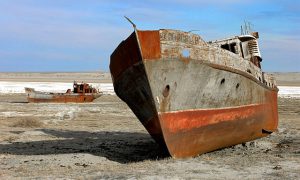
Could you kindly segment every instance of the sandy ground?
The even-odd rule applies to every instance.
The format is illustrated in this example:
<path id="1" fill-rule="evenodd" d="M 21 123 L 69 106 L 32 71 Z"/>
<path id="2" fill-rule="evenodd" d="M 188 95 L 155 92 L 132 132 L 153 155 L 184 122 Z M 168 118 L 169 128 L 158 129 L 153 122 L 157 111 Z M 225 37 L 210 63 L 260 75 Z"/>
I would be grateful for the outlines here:
<path id="1" fill-rule="evenodd" d="M 82 104 L 36 104 L 26 103 L 25 94 L 0 94 L 0 179 L 31 178 L 43 179 L 47 178 L 96 179 L 126 179 L 130 178 L 137 179 L 300 179 L 300 99 L 287 99 L 279 98 L 279 116 L 280 120 L 278 132 L 274 133 L 267 137 L 246 143 L 246 146 L 239 145 L 204 154 L 194 158 L 184 159 L 173 159 L 166 155 L 152 139 L 128 107 L 115 95 L 104 95 L 92 103 Z"/>

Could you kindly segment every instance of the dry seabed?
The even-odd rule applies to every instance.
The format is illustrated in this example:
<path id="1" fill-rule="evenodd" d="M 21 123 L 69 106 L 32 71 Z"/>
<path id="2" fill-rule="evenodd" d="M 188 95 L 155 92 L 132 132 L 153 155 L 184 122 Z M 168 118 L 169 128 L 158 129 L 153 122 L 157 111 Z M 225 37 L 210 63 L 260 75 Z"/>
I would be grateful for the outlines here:
<path id="1" fill-rule="evenodd" d="M 218 179 L 243 179 L 299 179 L 300 159 L 300 99 L 294 98 L 279 98 L 279 112 L 280 122 L 278 131 L 267 137 L 250 142 L 245 145 L 239 145 L 204 154 L 194 158 L 184 159 L 173 159 L 167 156 L 152 139 L 127 106 L 118 98 L 114 95 L 104 95 L 92 103 L 84 104 L 34 104 L 26 103 L 25 94 L 0 94 L 0 179 L 21 177 L 34 178 L 98 178 L 107 178 L 170 179 L 187 179 L 191 178 Z"/>

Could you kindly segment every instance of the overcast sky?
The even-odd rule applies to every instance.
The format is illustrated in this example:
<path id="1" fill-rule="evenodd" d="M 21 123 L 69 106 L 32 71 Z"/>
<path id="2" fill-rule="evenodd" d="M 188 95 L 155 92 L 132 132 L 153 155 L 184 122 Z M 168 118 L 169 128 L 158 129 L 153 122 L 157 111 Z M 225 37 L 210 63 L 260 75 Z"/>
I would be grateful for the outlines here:
<path id="1" fill-rule="evenodd" d="M 194 33 L 201 35 L 204 40 L 212 40 L 240 34 L 240 26 L 245 20 L 253 23 L 253 29 L 260 32 L 260 47 L 263 60 L 263 70 L 271 72 L 300 72 L 300 0 L 224 0 L 220 1 L 214 0 L 151 0 L 55 0 L 0 0 L 0 72 L 32 71 L 39 72 L 48 71 L 109 71 L 109 59 L 110 55 L 120 42 L 128 36 L 133 30 L 130 24 L 124 19 L 124 15 L 128 16 L 136 24 L 138 29 L 144 30 L 163 29 L 176 29 L 185 31 L 194 30 L 200 30 Z"/>

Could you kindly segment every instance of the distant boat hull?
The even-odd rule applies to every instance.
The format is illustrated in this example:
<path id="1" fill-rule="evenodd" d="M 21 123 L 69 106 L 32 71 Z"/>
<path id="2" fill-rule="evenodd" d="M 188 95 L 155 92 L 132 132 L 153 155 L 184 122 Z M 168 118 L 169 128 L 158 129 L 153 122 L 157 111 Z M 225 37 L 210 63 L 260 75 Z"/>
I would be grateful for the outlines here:
<path id="1" fill-rule="evenodd" d="M 27 99 L 29 103 L 82 103 L 91 102 L 97 98 L 101 96 L 101 93 L 56 93 L 50 93 L 35 91 L 34 89 L 30 88 L 25 88 L 25 90 L 27 94 Z"/>
<path id="2" fill-rule="evenodd" d="M 278 125 L 277 97 L 278 88 L 274 85 L 261 82 L 263 78 L 261 74 L 256 77 L 252 73 L 258 74 L 259 69 L 244 60 L 237 57 L 231 53 L 209 46 L 197 36 L 177 31 L 165 30 L 157 31 L 138 31 L 134 33 L 126 40 L 122 42 L 111 56 L 111 62 L 110 67 L 116 94 L 129 106 L 153 138 L 164 147 L 166 147 L 171 156 L 176 158 L 189 157 L 263 137 L 275 131 Z M 190 54 L 186 56 L 179 53 L 184 49 L 188 49 Z"/>

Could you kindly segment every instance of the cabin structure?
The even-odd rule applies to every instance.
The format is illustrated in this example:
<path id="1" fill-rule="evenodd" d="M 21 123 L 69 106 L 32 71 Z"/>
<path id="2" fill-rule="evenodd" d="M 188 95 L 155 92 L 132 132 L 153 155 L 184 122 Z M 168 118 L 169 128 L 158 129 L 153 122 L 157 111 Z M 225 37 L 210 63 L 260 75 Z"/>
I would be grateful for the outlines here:
<path id="1" fill-rule="evenodd" d="M 259 48 L 258 41 L 259 36 L 258 32 L 253 32 L 249 35 L 244 35 L 236 36 L 229 38 L 219 40 L 211 41 L 207 42 L 212 45 L 229 51 L 233 53 L 238 55 L 244 59 L 250 61 L 254 64 L 261 69 L 261 64 L 260 64 L 262 60 L 261 54 Z"/>
<path id="2" fill-rule="evenodd" d="M 97 90 L 90 85 L 86 83 L 83 83 L 79 84 L 75 81 L 74 80 L 73 89 L 73 93 L 97 93 Z"/>

